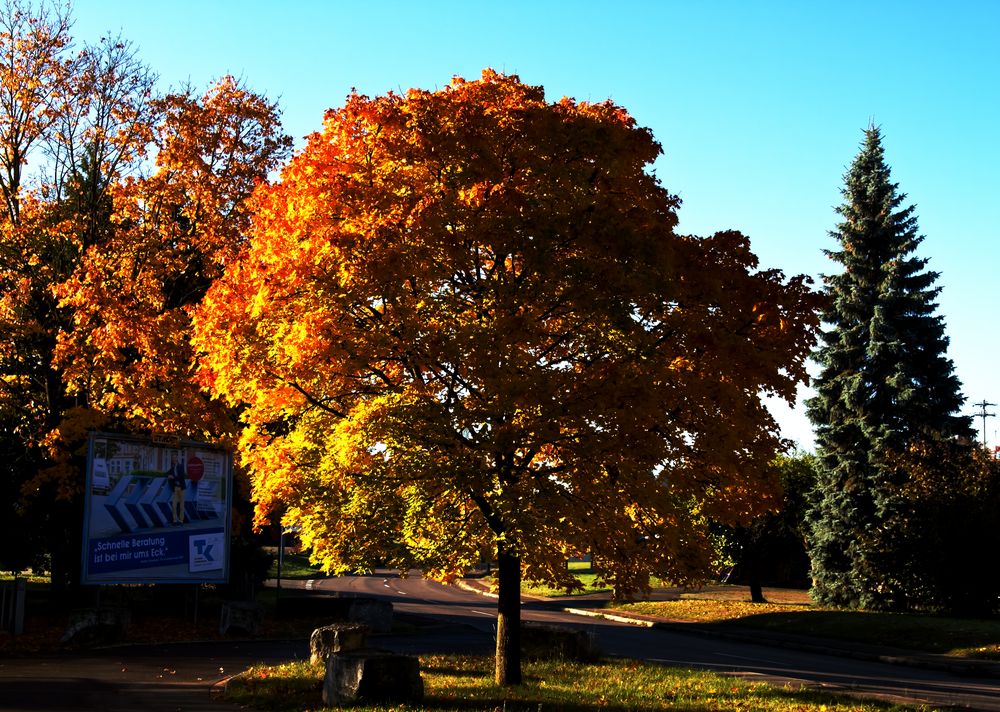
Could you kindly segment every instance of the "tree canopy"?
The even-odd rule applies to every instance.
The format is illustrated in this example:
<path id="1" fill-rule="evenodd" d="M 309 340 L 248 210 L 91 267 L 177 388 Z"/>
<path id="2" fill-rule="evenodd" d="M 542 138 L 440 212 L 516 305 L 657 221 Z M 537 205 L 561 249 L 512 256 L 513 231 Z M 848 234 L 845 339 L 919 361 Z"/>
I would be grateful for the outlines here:
<path id="1" fill-rule="evenodd" d="M 98 428 L 174 433 L 211 441 L 234 435 L 234 415 L 212 402 L 194 381 L 188 309 L 200 300 L 211 281 L 236 254 L 248 225 L 247 198 L 288 155 L 291 140 L 282 134 L 276 106 L 227 76 L 202 94 L 188 87 L 162 97 L 155 92 L 155 77 L 126 40 L 110 36 L 75 50 L 67 7 L 44 1 L 3 0 L 0 21 L 0 191 L 4 199 L 0 220 L 0 322 L 5 336 L 0 351 L 0 433 L 6 450 L 2 526 L 43 532 L 49 541 L 33 536 L 27 560 L 50 554 L 55 586 L 76 581 L 72 571 L 79 561 L 86 431 Z"/>
<path id="2" fill-rule="evenodd" d="M 709 561 L 707 521 L 744 522 L 771 505 L 775 482 L 769 463 L 782 443 L 761 399 L 766 393 L 792 399 L 813 341 L 817 300 L 803 277 L 787 279 L 777 270 L 760 271 L 745 236 L 731 231 L 700 239 L 676 233 L 678 199 L 663 189 L 648 168 L 661 149 L 649 132 L 613 103 L 546 102 L 542 88 L 487 70 L 477 82 L 457 78 L 444 89 L 369 97 L 351 93 L 283 172 L 279 182 L 258 192 L 250 243 L 209 291 L 195 321 L 204 384 L 243 410 L 242 459 L 253 474 L 260 523 L 275 515 L 302 527 L 302 540 L 332 572 L 385 562 L 447 579 L 486 558 L 500 563 L 498 681 L 517 682 L 516 642 L 520 575 L 571 587 L 564 558 L 588 551 L 619 592 L 641 589 L 650 571 L 683 582 L 703 573 Z"/>

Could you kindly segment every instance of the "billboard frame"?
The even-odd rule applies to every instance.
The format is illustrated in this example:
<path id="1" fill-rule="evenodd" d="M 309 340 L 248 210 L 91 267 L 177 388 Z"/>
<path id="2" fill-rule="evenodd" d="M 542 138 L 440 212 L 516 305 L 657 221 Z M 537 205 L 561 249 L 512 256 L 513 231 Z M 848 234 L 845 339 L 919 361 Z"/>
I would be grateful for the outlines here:
<path id="1" fill-rule="evenodd" d="M 181 583 L 228 583 L 229 577 L 233 487 L 233 453 L 216 445 L 173 437 L 142 436 L 96 431 L 89 433 L 85 487 L 81 577 L 82 585 Z M 183 475 L 172 480 L 175 471 Z"/>

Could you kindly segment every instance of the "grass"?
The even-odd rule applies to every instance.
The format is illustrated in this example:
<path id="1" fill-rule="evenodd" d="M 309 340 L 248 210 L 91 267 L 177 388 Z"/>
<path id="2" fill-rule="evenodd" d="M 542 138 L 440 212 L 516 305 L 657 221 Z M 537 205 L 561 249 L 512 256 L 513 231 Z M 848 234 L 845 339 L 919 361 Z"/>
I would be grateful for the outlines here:
<path id="1" fill-rule="evenodd" d="M 28 586 L 39 585 L 47 585 L 50 581 L 50 577 L 46 574 L 41 574 L 21 572 L 16 574 L 11 572 L 4 571 L 0 571 L 0 582 L 10 582 L 14 580 L 15 576 L 19 579 L 23 579 L 27 581 Z"/>
<path id="2" fill-rule="evenodd" d="M 612 587 L 597 584 L 597 574 L 593 571 L 591 563 L 586 561 L 567 561 L 567 567 L 583 585 L 583 589 L 570 592 L 543 584 L 539 584 L 527 582 L 522 583 L 522 594 L 543 597 L 559 597 L 599 593 L 612 593 Z M 667 586 L 667 583 L 654 578 L 653 586 Z"/>
<path id="3" fill-rule="evenodd" d="M 590 562 L 582 561 L 572 561 L 567 563 L 567 567 L 583 585 L 583 589 L 568 593 L 563 589 L 554 588 L 545 584 L 522 583 L 522 594 L 544 597 L 557 597 L 571 595 L 579 595 L 591 593 L 606 593 L 612 590 L 608 587 L 596 585 L 597 574 L 593 572 Z"/>
<path id="4" fill-rule="evenodd" d="M 614 661 L 588 665 L 557 661 L 524 664 L 525 685 L 501 689 L 493 684 L 493 658 L 461 656 L 429 656 L 420 658 L 426 696 L 421 704 L 362 705 L 351 708 L 357 712 L 419 711 L 430 712 L 480 711 L 513 712 L 586 712 L 606 709 L 611 712 L 733 710 L 776 712 L 819 710 L 827 712 L 900 712 L 917 708 L 859 700 L 817 691 L 778 686 L 705 672 L 679 669 L 630 661 Z M 299 662 L 275 666 L 255 666 L 231 681 L 226 692 L 227 700 L 262 711 L 283 712 L 324 709 L 321 700 L 322 666 Z"/>
<path id="5" fill-rule="evenodd" d="M 283 579 L 298 579 L 321 578 L 326 576 L 320 568 L 310 563 L 308 553 L 292 553 L 286 550 L 283 557 L 281 575 Z M 276 578 L 278 565 L 276 552 L 268 573 L 268 578 Z"/>
<path id="6" fill-rule="evenodd" d="M 611 607 L 617 610 L 659 617 L 672 621 L 700 623 L 715 623 L 727 621 L 748 621 L 763 615 L 780 614 L 793 616 L 797 614 L 815 612 L 808 604 L 785 604 L 773 603 L 757 604 L 744 601 L 709 599 L 681 599 L 677 600 L 661 601 L 643 601 L 631 603 L 622 603 L 612 602 Z"/>
<path id="7" fill-rule="evenodd" d="M 670 601 L 652 601 L 611 605 L 615 610 L 654 616 L 674 621 L 816 636 L 824 638 L 900 648 L 930 653 L 982 659 L 1000 660 L 1000 620 L 950 618 L 930 615 L 828 610 L 804 604 L 755 604 L 743 601 L 682 599 Z"/>

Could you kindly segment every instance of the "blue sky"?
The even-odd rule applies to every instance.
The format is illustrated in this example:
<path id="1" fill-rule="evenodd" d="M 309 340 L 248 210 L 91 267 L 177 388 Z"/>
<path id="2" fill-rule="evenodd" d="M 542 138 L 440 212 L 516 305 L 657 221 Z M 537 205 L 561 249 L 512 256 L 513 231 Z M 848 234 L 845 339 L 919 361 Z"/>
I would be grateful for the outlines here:
<path id="1" fill-rule="evenodd" d="M 138 3 L 133 0 L 76 0 L 74 36 L 91 42 L 110 31 L 131 40 L 167 89 L 189 81 L 199 88 L 229 72 L 281 104 L 286 130 L 298 139 L 319 128 L 324 110 L 341 105 L 352 86 L 369 95 L 416 87 L 431 89 L 446 85 L 454 74 L 475 78 L 487 66 L 544 86 L 551 101 L 566 95 L 591 102 L 611 98 L 653 131 L 665 152 L 654 168 L 665 186 L 683 199 L 679 228 L 694 235 L 734 228 L 748 234 L 763 266 L 816 277 L 835 268 L 822 251 L 836 247 L 827 232 L 835 226 L 843 174 L 859 148 L 863 130 L 871 121 L 881 126 L 894 179 L 916 209 L 924 242 L 919 251 L 941 275 L 939 304 L 951 341 L 949 353 L 964 384 L 969 414 L 979 400 L 1000 402 L 995 282 L 1000 278 L 1000 252 L 997 248 L 1000 128 L 1000 1 L 922 1 L 654 2 L 395 2 L 174 0 L 168 3 Z M 812 432 L 800 408 L 775 410 L 786 436 L 811 449 Z M 1000 418 L 987 421 L 987 442 L 997 444 Z"/>

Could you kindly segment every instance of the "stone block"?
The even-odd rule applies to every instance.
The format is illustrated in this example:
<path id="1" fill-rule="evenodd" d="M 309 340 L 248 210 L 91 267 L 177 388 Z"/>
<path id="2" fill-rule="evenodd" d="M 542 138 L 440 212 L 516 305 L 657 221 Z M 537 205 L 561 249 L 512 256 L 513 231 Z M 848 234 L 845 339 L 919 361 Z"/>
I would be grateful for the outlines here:
<path id="1" fill-rule="evenodd" d="M 419 661 L 416 657 L 370 650 L 338 653 L 331 654 L 328 660 L 322 693 L 323 704 L 334 706 L 350 705 L 359 702 L 420 702 L 423 697 L 423 683 L 419 670 Z"/>
<path id="2" fill-rule="evenodd" d="M 326 663 L 331 654 L 354 651 L 363 649 L 366 644 L 368 629 L 366 625 L 350 623 L 339 623 L 318 628 L 313 631 L 310 637 L 310 644 L 311 662 L 314 664 L 318 662 Z"/>
<path id="3" fill-rule="evenodd" d="M 247 601 L 232 601 L 222 603 L 220 618 L 220 634 L 240 633 L 252 635 L 256 635 L 263 620 L 263 609 L 260 604 Z"/>
<path id="4" fill-rule="evenodd" d="M 531 660 L 560 659 L 581 662 L 592 662 L 597 660 L 600 656 L 592 635 L 586 631 L 568 627 L 528 622 L 522 622 L 520 631 L 522 656 L 526 659 Z"/>
<path id="5" fill-rule="evenodd" d="M 363 624 L 374 634 L 386 634 L 391 632 L 393 619 L 393 608 L 391 603 L 373 598 L 359 597 L 348 599 L 347 619 L 349 622 Z"/>
<path id="6" fill-rule="evenodd" d="M 129 608 L 111 607 L 83 609 L 76 611 L 71 615 L 69 624 L 60 642 L 67 645 L 91 645 L 113 643 L 123 640 L 127 633 L 131 618 L 131 612 Z"/>

